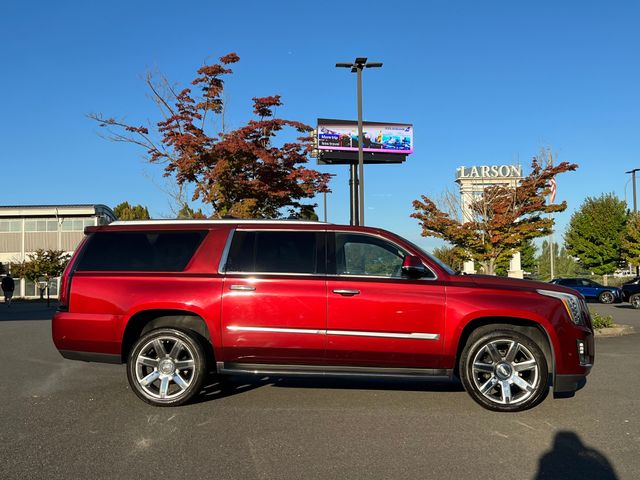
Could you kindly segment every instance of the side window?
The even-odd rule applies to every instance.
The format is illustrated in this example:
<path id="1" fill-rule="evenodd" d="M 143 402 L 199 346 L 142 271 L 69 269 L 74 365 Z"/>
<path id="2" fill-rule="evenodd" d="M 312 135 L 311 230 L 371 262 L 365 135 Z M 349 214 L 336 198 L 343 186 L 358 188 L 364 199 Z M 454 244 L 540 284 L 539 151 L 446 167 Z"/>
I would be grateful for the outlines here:
<path id="1" fill-rule="evenodd" d="M 324 234 L 315 232 L 275 231 L 235 231 L 225 268 L 226 272 L 285 273 L 302 273 L 309 274 L 322 273 L 324 266 L 320 268 L 318 264 L 318 237 Z"/>
<path id="2" fill-rule="evenodd" d="M 379 238 L 367 235 L 336 233 L 336 273 L 346 275 L 365 275 L 398 278 L 402 276 L 402 266 L 405 253 L 392 244 Z"/>
<path id="3" fill-rule="evenodd" d="M 203 231 L 166 231 L 164 232 L 100 232 L 92 234 L 84 252 L 83 252 L 77 267 L 77 271 L 163 271 L 176 272 L 184 270 L 207 233 Z"/>

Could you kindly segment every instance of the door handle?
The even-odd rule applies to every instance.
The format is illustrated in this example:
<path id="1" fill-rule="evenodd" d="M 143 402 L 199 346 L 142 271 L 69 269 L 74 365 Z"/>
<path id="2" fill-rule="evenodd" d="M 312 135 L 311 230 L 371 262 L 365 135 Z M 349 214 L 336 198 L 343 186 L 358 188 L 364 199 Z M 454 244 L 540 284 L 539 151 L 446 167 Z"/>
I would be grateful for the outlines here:
<path id="1" fill-rule="evenodd" d="M 334 288 L 333 293 L 339 294 L 343 296 L 352 296 L 356 295 L 360 293 L 360 291 L 355 289 L 335 289 Z"/>
<path id="2" fill-rule="evenodd" d="M 231 290 L 240 291 L 254 291 L 257 289 L 253 286 L 247 285 L 230 285 L 229 289 Z"/>

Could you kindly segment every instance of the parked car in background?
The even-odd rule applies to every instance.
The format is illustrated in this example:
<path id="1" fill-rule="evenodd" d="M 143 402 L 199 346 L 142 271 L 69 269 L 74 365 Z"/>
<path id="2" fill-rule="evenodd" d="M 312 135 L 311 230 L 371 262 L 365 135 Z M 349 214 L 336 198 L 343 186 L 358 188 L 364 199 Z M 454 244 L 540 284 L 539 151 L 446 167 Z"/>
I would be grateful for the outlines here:
<path id="1" fill-rule="evenodd" d="M 622 289 L 622 300 L 630 303 L 635 309 L 640 309 L 640 277 L 637 277 L 623 284 Z"/>
<path id="2" fill-rule="evenodd" d="M 412 243 L 383 229 L 297 221 L 201 220 L 195 221 L 133 221 L 86 228 L 86 237 L 62 276 L 59 307 L 52 324 L 53 340 L 64 358 L 126 364 L 131 389 L 143 400 L 157 406 L 181 405 L 200 392 L 206 374 L 278 376 L 289 375 L 399 378 L 458 377 L 471 397 L 483 407 L 498 411 L 520 411 L 542 402 L 552 384 L 555 396 L 569 396 L 584 385 L 594 360 L 594 339 L 590 315 L 583 298 L 571 289 L 546 283 L 479 275 L 460 275 Z"/>
<path id="3" fill-rule="evenodd" d="M 562 278 L 552 280 L 550 283 L 567 287 L 579 291 L 585 298 L 592 299 L 596 299 L 601 303 L 605 304 L 618 303 L 622 301 L 622 292 L 620 288 L 611 286 L 605 286 L 589 279 L 579 278 Z"/>

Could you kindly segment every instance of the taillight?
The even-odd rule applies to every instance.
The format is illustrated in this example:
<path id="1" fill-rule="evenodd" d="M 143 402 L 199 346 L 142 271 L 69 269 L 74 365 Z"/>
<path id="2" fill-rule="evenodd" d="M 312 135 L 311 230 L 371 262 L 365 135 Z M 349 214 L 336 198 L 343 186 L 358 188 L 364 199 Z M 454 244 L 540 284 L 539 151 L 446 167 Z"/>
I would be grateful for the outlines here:
<path id="1" fill-rule="evenodd" d="M 68 310 L 69 298 L 69 294 L 70 290 L 72 273 L 71 274 L 72 265 L 71 260 L 66 267 L 61 278 L 59 288 L 59 303 L 58 310 Z"/>
<path id="2" fill-rule="evenodd" d="M 75 269 L 75 265 L 79 256 L 89 237 L 85 236 L 78 246 L 78 247 L 67 265 L 60 279 L 59 291 L 59 301 L 58 310 L 64 311 L 68 311 L 69 305 L 71 285 L 73 274 Z"/>

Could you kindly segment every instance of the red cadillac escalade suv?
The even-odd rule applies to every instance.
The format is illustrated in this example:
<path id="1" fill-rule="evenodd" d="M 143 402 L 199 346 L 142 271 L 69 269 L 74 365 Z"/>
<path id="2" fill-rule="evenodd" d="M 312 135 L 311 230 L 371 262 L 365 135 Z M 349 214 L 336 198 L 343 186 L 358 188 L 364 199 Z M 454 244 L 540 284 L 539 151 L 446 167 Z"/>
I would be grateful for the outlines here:
<path id="1" fill-rule="evenodd" d="M 594 342 L 590 316 L 582 296 L 571 289 L 544 283 L 486 276 L 457 274 L 411 242 L 382 229 L 296 221 L 213 220 L 209 221 L 134 221 L 87 228 L 85 238 L 64 273 L 60 293 L 60 306 L 52 321 L 53 341 L 63 356 L 70 359 L 127 364 L 128 379 L 134 392 L 144 401 L 158 406 L 181 405 L 200 392 L 208 372 L 220 374 L 377 376 L 386 377 L 458 377 L 471 397 L 485 408 L 500 411 L 517 411 L 530 408 L 543 400 L 552 385 L 556 396 L 569 396 L 584 385 L 594 359 Z"/>

